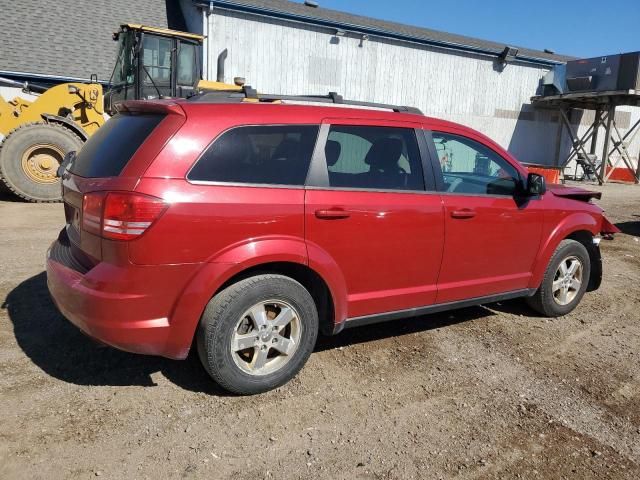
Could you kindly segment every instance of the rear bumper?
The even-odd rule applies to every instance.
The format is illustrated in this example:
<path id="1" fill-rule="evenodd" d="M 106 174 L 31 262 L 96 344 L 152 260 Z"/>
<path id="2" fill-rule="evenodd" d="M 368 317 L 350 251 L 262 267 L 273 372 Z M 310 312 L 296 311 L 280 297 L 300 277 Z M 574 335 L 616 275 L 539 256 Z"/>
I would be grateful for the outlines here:
<path id="1" fill-rule="evenodd" d="M 137 266 L 133 265 L 118 266 L 101 262 L 86 272 L 80 268 L 68 251 L 68 247 L 56 240 L 47 253 L 46 267 L 48 288 L 56 306 L 67 319 L 89 336 L 103 343 L 128 352 L 155 355 L 176 359 L 186 358 L 190 348 L 193 332 L 185 332 L 184 328 L 193 328 L 171 318 L 172 310 L 186 284 L 198 265 Z"/>

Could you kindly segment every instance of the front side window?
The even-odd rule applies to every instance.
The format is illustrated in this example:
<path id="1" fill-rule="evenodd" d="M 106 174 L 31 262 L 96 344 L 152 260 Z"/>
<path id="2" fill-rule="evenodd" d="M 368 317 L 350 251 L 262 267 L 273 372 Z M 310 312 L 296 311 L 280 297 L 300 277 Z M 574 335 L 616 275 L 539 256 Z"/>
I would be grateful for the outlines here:
<path id="1" fill-rule="evenodd" d="M 224 133 L 210 145 L 188 174 L 188 179 L 194 181 L 203 181 L 241 183 L 283 185 L 304 185 L 309 167 L 319 127 L 292 125 L 288 126 L 251 126 L 235 128 Z"/>
<path id="2" fill-rule="evenodd" d="M 445 191 L 452 193 L 469 194 L 514 195 L 519 180 L 519 175 L 517 171 L 509 162 L 492 150 L 478 142 L 462 136 L 433 132 L 433 137 L 442 172 Z"/>
<path id="3" fill-rule="evenodd" d="M 334 125 L 330 129 L 325 151 L 330 186 L 334 187 L 400 190 L 425 190 L 420 154 L 414 130 L 408 128 Z"/>

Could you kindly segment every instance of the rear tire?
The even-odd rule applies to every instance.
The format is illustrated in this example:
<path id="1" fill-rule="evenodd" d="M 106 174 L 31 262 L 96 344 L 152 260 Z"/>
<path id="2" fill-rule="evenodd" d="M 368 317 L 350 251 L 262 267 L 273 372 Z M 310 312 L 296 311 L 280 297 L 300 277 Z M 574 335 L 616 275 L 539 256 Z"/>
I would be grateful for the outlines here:
<path id="1" fill-rule="evenodd" d="M 579 242 L 567 239 L 561 242 L 554 253 L 545 272 L 543 280 L 539 288 L 533 296 L 527 299 L 528 305 L 539 313 L 548 317 L 559 317 L 567 314 L 574 310 L 580 302 L 588 286 L 591 268 L 589 255 L 587 249 Z"/>
<path id="2" fill-rule="evenodd" d="M 315 345 L 318 332 L 318 314 L 313 298 L 301 284 L 291 278 L 274 274 L 264 274 L 244 279 L 226 288 L 211 299 L 204 312 L 197 333 L 197 346 L 200 360 L 211 377 L 221 386 L 231 392 L 239 394 L 256 394 L 279 387 L 294 377 L 306 363 Z"/>
<path id="3" fill-rule="evenodd" d="M 5 185 L 15 194 L 25 200 L 33 202 L 55 202 L 61 200 L 61 193 L 60 180 L 55 176 L 59 165 L 66 154 L 71 151 L 77 151 L 84 145 L 80 138 L 68 129 L 56 124 L 32 123 L 17 128 L 8 135 L 0 147 L 0 174 Z"/>

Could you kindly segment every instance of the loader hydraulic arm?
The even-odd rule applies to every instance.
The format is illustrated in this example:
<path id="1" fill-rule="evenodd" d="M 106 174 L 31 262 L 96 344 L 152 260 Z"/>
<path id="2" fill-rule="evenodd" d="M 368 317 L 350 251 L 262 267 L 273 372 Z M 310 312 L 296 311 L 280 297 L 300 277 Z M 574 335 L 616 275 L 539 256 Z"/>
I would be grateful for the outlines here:
<path id="1" fill-rule="evenodd" d="M 67 118 L 72 121 L 90 136 L 105 122 L 103 111 L 103 94 L 102 86 L 97 83 L 86 84 L 78 83 L 56 85 L 48 89 L 32 101 L 17 97 L 11 101 L 0 100 L 0 133 L 7 135 L 16 128 L 27 123 L 34 123 L 43 121 L 43 114 L 51 114 Z"/>

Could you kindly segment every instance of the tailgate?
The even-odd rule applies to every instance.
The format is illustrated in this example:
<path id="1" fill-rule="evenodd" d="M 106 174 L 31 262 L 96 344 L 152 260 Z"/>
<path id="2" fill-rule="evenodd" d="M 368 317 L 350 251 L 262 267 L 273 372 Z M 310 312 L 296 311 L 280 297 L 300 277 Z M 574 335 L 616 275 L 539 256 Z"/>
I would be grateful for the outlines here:
<path id="1" fill-rule="evenodd" d="M 79 152 L 70 155 L 64 165 L 62 176 L 62 190 L 66 225 L 65 229 L 75 258 L 89 268 L 102 260 L 105 255 L 105 246 L 113 242 L 102 239 L 100 235 L 86 231 L 82 226 L 91 223 L 100 230 L 102 218 L 84 218 L 83 201 L 85 194 L 93 192 L 108 191 L 134 191 L 140 178 L 171 136 L 175 133 L 184 122 L 185 118 L 181 108 L 171 103 L 138 102 L 128 102 L 121 107 L 122 111 L 107 121 L 85 144 Z"/>
<path id="2" fill-rule="evenodd" d="M 81 226 L 83 218 L 82 206 L 84 193 L 106 190 L 116 190 L 125 191 L 132 190 L 137 182 L 135 178 L 83 178 L 66 171 L 62 179 L 63 199 L 66 223 L 65 228 L 74 258 L 86 267 L 90 268 L 102 260 L 102 246 L 101 237 L 82 230 Z"/>

